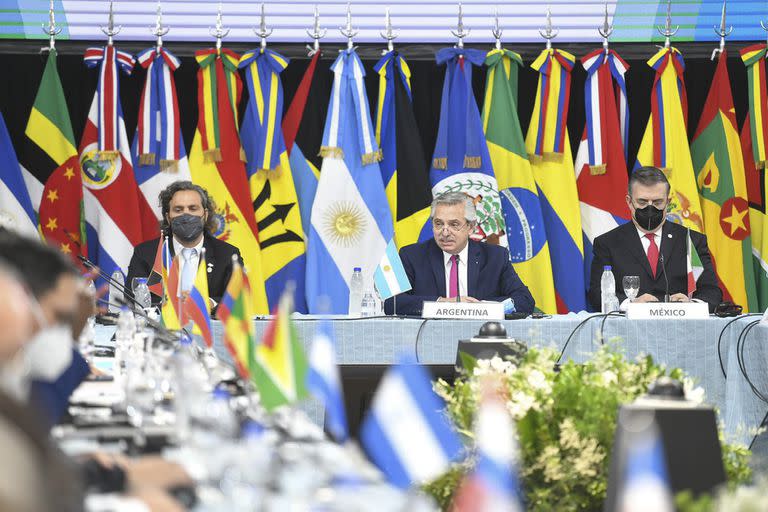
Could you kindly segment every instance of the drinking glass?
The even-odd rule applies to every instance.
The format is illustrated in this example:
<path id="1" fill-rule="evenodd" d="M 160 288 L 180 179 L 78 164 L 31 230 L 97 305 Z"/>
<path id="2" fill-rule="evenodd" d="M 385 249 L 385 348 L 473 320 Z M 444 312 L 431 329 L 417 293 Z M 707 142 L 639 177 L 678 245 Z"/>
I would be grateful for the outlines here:
<path id="1" fill-rule="evenodd" d="M 624 276 L 622 280 L 623 289 L 627 298 L 631 300 L 636 298 L 639 292 L 639 276 Z"/>

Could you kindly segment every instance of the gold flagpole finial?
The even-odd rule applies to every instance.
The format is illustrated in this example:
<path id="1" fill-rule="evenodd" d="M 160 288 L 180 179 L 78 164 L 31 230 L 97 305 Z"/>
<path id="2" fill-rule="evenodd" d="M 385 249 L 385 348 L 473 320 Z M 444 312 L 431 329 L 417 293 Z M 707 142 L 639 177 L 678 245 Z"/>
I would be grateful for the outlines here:
<path id="1" fill-rule="evenodd" d="M 51 51 L 55 50 L 55 36 L 62 32 L 62 27 L 57 26 L 55 18 L 54 0 L 50 0 L 49 9 L 49 19 L 48 24 L 42 24 L 42 28 L 43 32 L 49 36 L 49 46 L 41 48 L 41 52 L 46 51 Z"/>
<path id="2" fill-rule="evenodd" d="M 320 23 L 320 16 L 318 6 L 315 4 L 313 18 L 313 27 L 311 32 L 308 28 L 306 31 L 308 36 L 313 39 L 313 46 L 306 45 L 308 52 L 308 56 L 311 57 L 320 50 L 320 45 L 319 40 L 327 35 L 327 30 L 325 28 L 321 28 Z"/>
<path id="3" fill-rule="evenodd" d="M 218 6 L 216 20 L 216 24 L 214 28 L 209 28 L 210 35 L 216 39 L 216 49 L 220 50 L 222 46 L 222 40 L 229 34 L 230 30 L 229 28 L 224 28 L 222 18 L 222 12 L 223 8 L 221 0 Z"/>
<path id="4" fill-rule="evenodd" d="M 162 37 L 166 35 L 170 30 L 168 26 L 162 24 L 162 10 L 161 3 L 158 1 L 156 12 L 156 22 L 154 26 L 150 28 L 150 33 L 156 36 L 156 48 L 158 52 L 159 52 L 163 44 Z"/>
<path id="5" fill-rule="evenodd" d="M 111 46 L 113 45 L 113 37 L 121 32 L 122 27 L 120 26 L 115 27 L 114 18 L 113 1 L 110 0 L 109 5 L 108 18 L 108 22 L 106 26 L 100 27 L 101 31 L 108 37 L 108 45 Z"/>
<path id="6" fill-rule="evenodd" d="M 550 50 L 552 47 L 551 41 L 559 35 L 559 29 L 555 28 L 552 23 L 551 10 L 550 6 L 548 4 L 546 12 L 546 24 L 544 29 L 539 29 L 540 36 L 546 40 L 546 49 Z"/>
<path id="7" fill-rule="evenodd" d="M 265 5 L 263 2 L 261 5 L 260 22 L 258 29 L 254 29 L 254 33 L 260 38 L 260 46 L 262 50 L 266 48 L 267 44 L 267 38 L 273 33 L 273 29 L 267 27 L 266 23 L 265 10 Z"/>
<path id="8" fill-rule="evenodd" d="M 722 54 L 725 48 L 725 38 L 733 32 L 733 26 L 726 29 L 726 12 L 727 0 L 723 0 L 721 15 L 720 26 L 714 26 L 713 28 L 715 32 L 720 38 L 719 47 L 714 49 L 712 53 L 711 60 L 714 60 L 718 53 Z"/>
<path id="9" fill-rule="evenodd" d="M 603 24 L 597 29 L 599 33 L 603 40 L 602 42 L 605 52 L 608 53 L 609 47 L 609 36 L 614 32 L 613 24 L 609 23 L 608 3 L 606 0 L 605 4 L 604 17 Z"/>
<path id="10" fill-rule="evenodd" d="M 665 39 L 664 48 L 669 48 L 671 41 L 671 37 L 677 33 L 679 29 L 679 24 L 672 30 L 671 4 L 671 0 L 667 0 L 667 7 L 665 27 L 657 26 L 657 30 Z"/>
<path id="11" fill-rule="evenodd" d="M 388 6 L 385 11 L 385 30 L 380 33 L 381 37 L 387 41 L 387 48 L 384 50 L 382 50 L 382 56 L 389 52 L 392 52 L 394 48 L 393 42 L 398 36 L 397 30 L 393 28 L 392 21 L 391 23 L 390 9 Z"/>
<path id="12" fill-rule="evenodd" d="M 495 10 L 494 21 L 494 25 L 491 31 L 495 39 L 495 47 L 498 51 L 502 48 L 501 37 L 502 37 L 503 31 L 500 26 L 498 11 L 498 6 Z"/>
<path id="13" fill-rule="evenodd" d="M 462 3 L 459 3 L 458 21 L 456 30 L 451 30 L 452 35 L 457 38 L 457 43 L 455 44 L 455 48 L 463 49 L 464 45 L 464 39 L 470 34 L 471 30 L 464 27 L 463 18 L 463 7 Z"/>
<path id="14" fill-rule="evenodd" d="M 345 27 L 340 27 L 339 30 L 343 36 L 347 37 L 347 50 L 351 50 L 355 48 L 354 46 L 353 39 L 360 31 L 357 29 L 353 29 L 352 24 L 351 3 L 347 3 L 346 16 L 346 23 Z"/>

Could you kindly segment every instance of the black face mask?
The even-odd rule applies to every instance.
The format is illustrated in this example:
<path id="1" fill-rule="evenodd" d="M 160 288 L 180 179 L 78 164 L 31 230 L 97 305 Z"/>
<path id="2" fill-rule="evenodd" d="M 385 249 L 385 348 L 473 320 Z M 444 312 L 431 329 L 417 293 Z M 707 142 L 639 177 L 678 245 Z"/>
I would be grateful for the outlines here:
<path id="1" fill-rule="evenodd" d="M 634 217 L 640 227 L 648 231 L 653 231 L 661 224 L 664 219 L 664 210 L 657 208 L 651 204 L 650 204 L 643 208 L 635 208 Z"/>
<path id="2" fill-rule="evenodd" d="M 189 214 L 184 214 L 171 219 L 171 230 L 174 236 L 178 238 L 180 242 L 191 242 L 197 239 L 203 231 L 204 227 L 202 217 Z"/>

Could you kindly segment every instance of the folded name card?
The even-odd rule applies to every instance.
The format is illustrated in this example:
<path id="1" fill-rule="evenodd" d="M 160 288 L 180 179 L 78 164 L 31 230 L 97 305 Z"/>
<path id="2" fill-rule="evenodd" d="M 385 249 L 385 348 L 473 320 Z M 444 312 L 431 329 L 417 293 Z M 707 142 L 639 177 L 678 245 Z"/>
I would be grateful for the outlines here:
<path id="1" fill-rule="evenodd" d="M 504 320 L 504 304 L 496 302 L 482 302 L 478 303 L 460 302 L 446 302 L 426 301 L 423 303 L 422 318 L 468 319 Z"/>
<path id="2" fill-rule="evenodd" d="M 641 319 L 705 319 L 709 318 L 709 309 L 708 304 L 697 302 L 671 302 L 669 303 L 629 303 L 627 306 L 627 318 L 632 320 Z"/>

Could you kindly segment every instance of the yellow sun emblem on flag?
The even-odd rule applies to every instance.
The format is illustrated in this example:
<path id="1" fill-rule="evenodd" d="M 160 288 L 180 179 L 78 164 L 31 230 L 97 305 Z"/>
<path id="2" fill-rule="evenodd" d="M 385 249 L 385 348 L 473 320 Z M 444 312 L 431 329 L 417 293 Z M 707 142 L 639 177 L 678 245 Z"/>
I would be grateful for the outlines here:
<path id="1" fill-rule="evenodd" d="M 364 215 L 359 206 L 354 203 L 347 201 L 338 201 L 330 205 L 324 213 L 323 226 L 326 235 L 334 245 L 345 247 L 350 247 L 356 244 L 361 239 L 366 227 L 366 220 Z"/>

